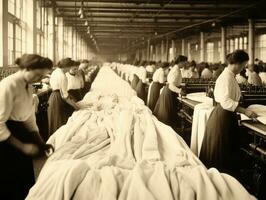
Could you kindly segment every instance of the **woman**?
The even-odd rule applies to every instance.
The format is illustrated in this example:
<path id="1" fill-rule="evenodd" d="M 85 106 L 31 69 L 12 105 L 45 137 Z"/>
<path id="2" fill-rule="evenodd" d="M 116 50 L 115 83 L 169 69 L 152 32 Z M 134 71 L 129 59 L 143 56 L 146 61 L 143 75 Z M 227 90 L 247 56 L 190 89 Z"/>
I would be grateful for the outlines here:
<path id="1" fill-rule="evenodd" d="M 204 68 L 202 72 L 201 73 L 201 78 L 204 79 L 209 79 L 213 78 L 213 74 L 211 70 L 210 71 L 210 67 L 208 63 L 203 63 Z"/>
<path id="2" fill-rule="evenodd" d="M 80 101 L 82 99 L 82 95 L 81 90 L 83 87 L 84 86 L 83 77 L 78 74 L 78 68 L 76 67 L 72 67 L 66 74 L 67 79 L 68 83 L 68 93 L 73 97 L 75 101 Z"/>
<path id="3" fill-rule="evenodd" d="M 260 73 L 259 74 L 260 77 L 262 81 L 263 86 L 266 86 L 266 64 L 264 63 L 262 68 L 262 72 Z"/>
<path id="4" fill-rule="evenodd" d="M 174 67 L 172 68 L 167 76 L 167 84 L 163 89 L 157 102 L 154 111 L 154 115 L 162 122 L 173 127 L 177 126 L 176 125 L 176 122 L 178 106 L 177 98 L 179 93 L 181 92 L 181 89 L 177 88 L 180 86 L 182 79 L 181 73 L 179 65 L 183 65 L 181 64 L 187 61 L 186 60 L 178 58 L 175 63 Z"/>
<path id="5" fill-rule="evenodd" d="M 239 145 L 239 132 L 237 112 L 242 113 L 251 118 L 255 118 L 256 114 L 239 106 L 239 101 L 241 94 L 239 86 L 234 76 L 243 70 L 249 59 L 248 54 L 242 50 L 236 50 L 236 51 L 228 55 L 227 58 L 228 65 L 216 81 L 214 92 L 215 101 L 218 103 L 212 112 L 208 120 L 200 154 L 200 160 L 205 164 L 207 168 L 214 167 L 223 172 L 237 176 L 238 152 L 240 148 Z"/>
<path id="6" fill-rule="evenodd" d="M 132 71 L 131 72 L 131 85 L 132 89 L 134 89 L 135 90 L 137 85 L 139 81 L 139 78 L 136 74 L 138 70 L 138 68 L 137 67 L 133 67 Z"/>
<path id="7" fill-rule="evenodd" d="M 153 80 L 149 88 L 149 91 L 147 104 L 151 111 L 153 111 L 155 107 L 157 101 L 160 95 L 160 91 L 164 85 L 165 81 L 164 71 L 163 68 L 160 68 L 156 70 L 153 75 Z"/>
<path id="8" fill-rule="evenodd" d="M 255 86 L 260 86 L 262 85 L 262 81 L 259 75 L 259 69 L 258 65 L 248 65 L 248 71 L 249 69 L 248 78 L 248 83 Z"/>
<path id="9" fill-rule="evenodd" d="M 50 83 L 52 90 L 52 92 L 49 98 L 48 116 L 48 120 L 49 136 L 53 134 L 59 127 L 65 124 L 70 116 L 71 116 L 75 109 L 78 110 L 79 108 L 71 96 L 69 95 L 67 90 L 68 86 L 67 78 L 62 68 L 66 67 L 71 66 L 71 61 L 68 60 L 70 59 L 62 59 L 58 64 L 56 69 L 52 72 L 50 79 Z"/>
<path id="10" fill-rule="evenodd" d="M 246 75 L 246 71 L 244 68 L 240 73 L 236 75 L 236 79 L 238 83 L 239 84 L 243 85 L 247 85 L 248 84 Z"/>
<path id="11" fill-rule="evenodd" d="M 135 89 L 138 97 L 143 100 L 146 105 L 147 94 L 146 89 L 146 87 L 145 89 L 146 85 L 147 72 L 145 68 L 146 67 L 140 66 L 138 70 L 139 80 L 137 85 Z"/>
<path id="12" fill-rule="evenodd" d="M 52 146 L 50 145 L 46 145 L 43 141 L 39 134 L 39 130 L 36 123 L 35 112 L 33 100 L 33 88 L 31 84 L 38 82 L 47 74 L 52 67 L 53 64 L 51 60 L 34 54 L 25 54 L 20 58 L 16 59 L 15 63 L 19 66 L 19 71 L 7 77 L 0 82 L 0 146 L 0 199 L 20 200 L 25 199 L 29 190 L 35 182 L 32 161 L 32 157 L 39 155 Z"/>

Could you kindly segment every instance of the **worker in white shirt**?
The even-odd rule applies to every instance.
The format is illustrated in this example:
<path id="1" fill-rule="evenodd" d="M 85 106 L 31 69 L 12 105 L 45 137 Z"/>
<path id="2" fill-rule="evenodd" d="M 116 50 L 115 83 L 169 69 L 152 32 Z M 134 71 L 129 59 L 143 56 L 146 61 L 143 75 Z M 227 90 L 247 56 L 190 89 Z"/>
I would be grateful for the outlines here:
<path id="1" fill-rule="evenodd" d="M 25 199 L 30 189 L 33 185 L 35 181 L 32 162 L 32 158 L 53 147 L 50 145 L 46 145 L 39 133 L 39 129 L 36 123 L 34 103 L 33 100 L 33 89 L 32 84 L 40 81 L 52 68 L 53 64 L 51 60 L 35 54 L 25 54 L 20 58 L 16 59 L 15 63 L 19 66 L 19 71 L 3 79 L 0 83 L 0 147 L 0 200 L 8 199 L 12 200 L 19 199 Z"/>
<path id="2" fill-rule="evenodd" d="M 221 172 L 228 173 L 234 176 L 238 176 L 239 152 L 240 149 L 239 144 L 239 130 L 237 112 L 242 113 L 251 118 L 257 118 L 256 114 L 243 108 L 239 104 L 241 93 L 239 86 L 235 78 L 235 75 L 241 72 L 246 65 L 249 59 L 248 54 L 242 50 L 236 50 L 236 51 L 228 55 L 227 58 L 228 65 L 216 81 L 214 92 L 215 101 L 218 103 L 212 112 L 208 120 L 204 137 L 200 153 L 200 158 L 207 168 L 215 167 Z"/>
<path id="3" fill-rule="evenodd" d="M 79 108 L 75 101 L 68 92 L 68 81 L 66 76 L 63 70 L 63 68 L 71 66 L 72 60 L 67 58 L 68 59 L 63 59 L 58 62 L 57 67 L 52 73 L 50 79 L 50 84 L 53 91 L 52 92 L 50 96 L 48 101 L 49 105 L 48 110 L 48 123 L 49 135 L 51 135 L 60 127 L 65 124 L 74 111 L 74 110 L 78 110 Z"/>
<path id="4" fill-rule="evenodd" d="M 211 70 L 210 71 L 210 67 L 208 63 L 204 63 L 204 68 L 202 72 L 201 73 L 201 78 L 204 79 L 211 79 L 213 76 L 213 74 Z"/>
<path id="5" fill-rule="evenodd" d="M 75 101 L 80 101 L 82 98 L 81 89 L 82 89 L 84 84 L 83 79 L 81 75 L 79 75 L 78 71 L 78 67 L 73 66 L 66 74 L 67 79 L 68 83 L 68 87 L 67 89 L 69 94 L 73 97 Z"/>

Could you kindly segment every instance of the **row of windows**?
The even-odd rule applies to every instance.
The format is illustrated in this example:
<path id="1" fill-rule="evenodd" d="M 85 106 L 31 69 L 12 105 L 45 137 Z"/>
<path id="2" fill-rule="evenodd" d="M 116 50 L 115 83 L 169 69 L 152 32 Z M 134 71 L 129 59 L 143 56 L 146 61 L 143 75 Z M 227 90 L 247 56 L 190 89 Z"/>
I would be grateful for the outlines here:
<path id="1" fill-rule="evenodd" d="M 74 59 L 84 59 L 91 55 L 90 50 L 85 41 L 72 27 L 67 27 L 63 25 L 63 19 L 61 22 L 61 31 L 59 37 L 59 25 L 58 19 L 59 18 L 55 17 L 55 29 L 53 33 L 52 19 L 53 15 L 51 8 L 45 8 L 40 6 L 40 0 L 8 0 L 8 30 L 7 47 L 8 59 L 7 64 L 11 66 L 14 62 L 15 58 L 20 57 L 24 53 L 28 52 L 27 48 L 27 44 L 31 44 L 34 38 L 27 37 L 27 34 L 30 34 L 32 30 L 26 27 L 33 24 L 33 18 L 27 17 L 27 9 L 31 10 L 27 4 L 31 1 L 32 5 L 35 5 L 36 22 L 35 26 L 36 30 L 36 53 L 53 59 L 50 49 L 52 49 L 54 44 L 52 42 L 51 38 L 53 35 L 56 39 L 55 45 L 55 55 L 56 61 L 64 57 L 71 57 Z"/>

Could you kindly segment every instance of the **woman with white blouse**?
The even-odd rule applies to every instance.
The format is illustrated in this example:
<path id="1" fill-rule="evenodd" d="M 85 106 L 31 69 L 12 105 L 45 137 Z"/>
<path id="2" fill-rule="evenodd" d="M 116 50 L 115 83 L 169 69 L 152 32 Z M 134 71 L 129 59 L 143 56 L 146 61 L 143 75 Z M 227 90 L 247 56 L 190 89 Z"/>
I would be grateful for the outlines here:
<path id="1" fill-rule="evenodd" d="M 77 66 L 73 66 L 66 74 L 68 83 L 68 87 L 67 89 L 69 94 L 73 97 L 75 101 L 80 101 L 82 99 L 82 95 L 81 90 L 82 89 L 84 85 L 83 78 L 78 72 L 78 68 Z"/>
<path id="2" fill-rule="evenodd" d="M 162 122 L 175 128 L 177 121 L 178 102 L 177 100 L 178 94 L 182 93 L 179 87 L 182 81 L 182 77 L 180 67 L 187 60 L 186 57 L 182 56 L 181 59 L 178 57 L 173 68 L 171 68 L 171 69 L 167 76 L 167 85 L 163 87 L 162 91 L 154 109 L 154 115 Z"/>
<path id="3" fill-rule="evenodd" d="M 239 144 L 239 132 L 237 112 L 242 113 L 251 118 L 255 118 L 256 114 L 239 106 L 239 102 L 241 94 L 240 89 L 235 77 L 239 73 L 243 70 L 249 59 L 248 54 L 242 50 L 237 50 L 227 56 L 228 65 L 216 81 L 214 92 L 214 96 L 215 100 L 218 104 L 212 112 L 208 120 L 200 154 L 200 158 L 207 168 L 215 167 L 222 172 L 237 176 L 238 172 L 238 161 L 239 155 L 238 153 L 240 149 Z"/>
<path id="4" fill-rule="evenodd" d="M 52 72 L 50 79 L 50 83 L 52 90 L 52 92 L 49 98 L 48 117 L 48 122 L 49 136 L 53 134 L 58 128 L 65 124 L 74 111 L 74 110 L 78 110 L 79 108 L 73 98 L 69 95 L 68 90 L 68 82 L 67 77 L 64 72 L 62 68 L 68 67 L 72 61 L 68 59 L 62 59 L 58 64 L 56 69 Z"/>
<path id="5" fill-rule="evenodd" d="M 25 199 L 29 190 L 35 182 L 32 161 L 32 157 L 42 154 L 46 150 L 53 147 L 50 145 L 46 145 L 39 134 L 39 130 L 36 123 L 35 112 L 33 97 L 33 88 L 31 84 L 38 82 L 47 74 L 52 67 L 53 64 L 51 60 L 34 54 L 25 54 L 20 58 L 16 59 L 15 63 L 19 66 L 19 71 L 7 77 L 0 82 L 0 146 L 0 199 Z"/>
<path id="6" fill-rule="evenodd" d="M 152 78 L 153 80 L 151 84 L 150 85 L 148 93 L 148 97 L 147 104 L 151 111 L 153 111 L 157 102 L 158 99 L 160 95 L 160 91 L 164 85 L 165 81 L 164 70 L 163 68 L 158 68 L 154 73 Z"/>

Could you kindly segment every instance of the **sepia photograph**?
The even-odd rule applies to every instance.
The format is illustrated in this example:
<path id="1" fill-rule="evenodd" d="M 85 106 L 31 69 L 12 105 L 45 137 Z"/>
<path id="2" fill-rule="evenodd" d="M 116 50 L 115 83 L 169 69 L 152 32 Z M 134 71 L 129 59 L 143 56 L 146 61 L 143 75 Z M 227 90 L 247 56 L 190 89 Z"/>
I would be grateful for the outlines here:
<path id="1" fill-rule="evenodd" d="M 0 0 L 0 200 L 266 200 L 266 0 Z"/>

